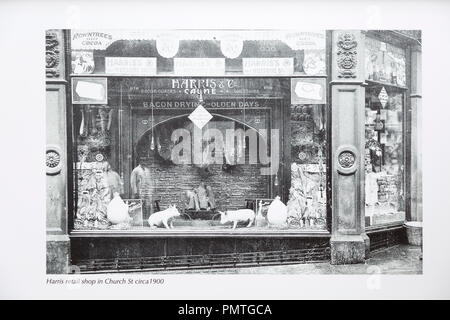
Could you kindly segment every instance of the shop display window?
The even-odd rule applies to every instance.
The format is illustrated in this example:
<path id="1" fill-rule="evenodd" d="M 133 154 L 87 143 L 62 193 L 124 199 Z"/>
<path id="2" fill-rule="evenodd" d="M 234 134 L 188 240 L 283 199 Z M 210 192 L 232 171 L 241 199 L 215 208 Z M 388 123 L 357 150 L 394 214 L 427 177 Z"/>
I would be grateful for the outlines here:
<path id="1" fill-rule="evenodd" d="M 150 232 L 168 231 L 223 230 L 251 231 L 268 230 L 326 230 L 326 104 L 285 104 L 291 96 L 290 78 L 257 79 L 151 78 L 111 78 L 90 82 L 78 77 L 74 89 L 81 83 L 81 95 L 96 90 L 107 90 L 108 104 L 73 103 L 73 134 L 75 181 L 75 208 L 72 229 L 85 231 L 106 230 L 134 230 Z M 281 170 L 286 151 L 283 147 L 283 117 L 287 106 L 290 115 L 289 132 L 292 162 L 288 163 L 291 185 L 288 199 L 281 199 L 281 186 L 286 178 Z M 185 85 L 195 87 L 201 83 L 204 88 L 191 91 Z M 325 88 L 321 87 L 318 94 L 323 97 Z M 311 80 L 312 86 L 320 86 L 317 81 Z M 212 94 L 211 88 L 221 83 Z M 316 98 L 310 95 L 306 101 Z"/>
<path id="2" fill-rule="evenodd" d="M 326 158 L 327 152 L 326 129 L 326 105 L 291 105 L 291 167 L 291 187 L 289 193 L 288 209 L 289 221 L 290 224 L 304 230 L 326 230 L 326 198 Z"/>
<path id="3" fill-rule="evenodd" d="M 372 84 L 366 87 L 365 112 L 365 203 L 366 226 L 370 226 L 405 221 L 405 169 L 404 146 L 404 91 L 394 87 Z"/>
<path id="4" fill-rule="evenodd" d="M 405 50 L 388 43 L 372 38 L 366 36 L 365 45 L 365 75 L 367 80 L 370 80 L 394 85 L 404 87 L 406 86 L 406 57 Z"/>
<path id="5" fill-rule="evenodd" d="M 143 30 L 91 32 L 87 30 L 71 30 L 71 78 L 74 187 L 74 213 L 72 227 L 75 231 L 122 230 L 153 232 L 163 231 L 228 230 L 248 231 L 271 230 L 326 230 L 326 168 L 328 147 L 326 143 L 326 60 L 324 31 L 235 31 L 203 30 L 190 31 L 188 36 L 181 31 L 164 32 Z"/>

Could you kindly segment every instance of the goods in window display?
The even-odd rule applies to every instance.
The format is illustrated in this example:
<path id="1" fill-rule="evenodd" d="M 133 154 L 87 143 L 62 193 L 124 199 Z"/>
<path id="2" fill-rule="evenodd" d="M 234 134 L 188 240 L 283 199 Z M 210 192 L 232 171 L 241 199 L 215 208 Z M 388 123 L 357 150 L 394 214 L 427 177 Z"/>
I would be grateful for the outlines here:
<path id="1" fill-rule="evenodd" d="M 126 102 L 120 109 L 116 109 L 101 105 L 79 105 L 75 107 L 75 124 L 85 136 L 78 135 L 77 146 L 85 148 L 87 155 L 81 164 L 82 158 L 77 159 L 78 176 L 89 180 L 88 168 L 96 163 L 105 165 L 104 172 L 109 191 L 109 199 L 117 191 L 125 204 L 131 206 L 128 215 L 134 220 L 127 224 L 115 219 L 109 220 L 106 229 L 126 229 L 138 226 L 149 230 L 150 220 L 158 218 L 154 213 L 163 212 L 153 206 L 159 197 L 162 208 L 167 208 L 169 204 L 176 204 L 182 216 L 178 219 L 172 218 L 174 227 L 185 230 L 233 228 L 234 221 L 229 226 L 220 224 L 218 209 L 232 211 L 245 207 L 243 200 L 248 197 L 257 204 L 250 209 L 254 212 L 254 220 L 244 222 L 251 228 L 299 228 L 287 223 L 287 207 L 280 201 L 284 209 L 278 210 L 277 216 L 268 218 L 268 209 L 273 200 L 263 201 L 273 193 L 271 186 L 284 184 L 284 174 L 260 177 L 259 165 L 247 164 L 251 141 L 235 131 L 242 129 L 246 133 L 246 123 L 254 125 L 254 130 L 265 129 L 270 130 L 274 124 L 270 110 L 250 110 L 246 116 L 241 109 L 213 110 L 218 114 L 224 113 L 223 119 L 219 115 L 202 128 L 202 152 L 194 155 L 201 157 L 201 165 L 196 162 L 168 163 L 174 146 L 185 140 L 183 136 L 172 142 L 170 134 L 174 128 L 183 128 L 192 133 L 188 142 L 193 143 L 193 124 L 182 116 L 183 111 L 175 109 L 167 110 L 159 107 L 150 120 L 150 110 L 142 109 L 137 102 L 127 113 Z M 326 205 L 325 186 L 321 178 L 325 171 L 318 168 L 321 150 L 325 139 L 325 107 L 321 105 L 302 105 L 296 105 L 298 115 L 294 115 L 298 125 L 297 153 L 304 152 L 304 169 L 312 188 L 301 214 L 303 228 L 319 228 L 322 224 L 320 218 L 326 216 Z M 227 130 L 235 130 L 234 144 L 224 144 L 223 150 L 217 150 L 216 135 L 206 133 L 206 129 L 212 129 L 226 137 Z M 130 214 L 132 199 L 141 201 L 140 214 Z M 111 95 L 111 104 L 118 107 L 119 90 L 116 95 Z M 112 138 L 108 146 L 100 139 L 102 135 Z M 159 219 L 150 226 L 167 228 Z M 211 161 L 216 160 L 217 154 L 225 159 L 224 164 Z M 117 90 L 119 82 L 114 82 L 108 87 Z M 80 192 L 86 183 L 79 180 L 78 185 Z M 271 101 L 265 101 L 264 106 L 269 108 Z M 128 187 L 123 185 L 123 178 L 129 183 Z M 126 126 L 137 125 L 136 130 Z M 95 159 L 98 154 L 104 159 Z M 170 218 L 166 224 L 171 227 Z M 92 230 L 96 227 L 84 227 Z M 181 184 L 178 179 L 185 179 Z M 297 164 L 302 161 L 296 158 Z"/>
<path id="2" fill-rule="evenodd" d="M 187 190 L 185 194 L 187 199 L 187 209 L 189 210 L 193 210 L 197 211 L 200 210 L 199 200 L 198 199 L 198 195 L 192 190 Z"/>
<path id="3" fill-rule="evenodd" d="M 83 106 L 80 111 L 81 111 L 81 120 L 79 132 L 80 137 L 86 137 L 88 132 L 87 127 L 87 122 L 85 116 L 85 111 Z"/>
<path id="4" fill-rule="evenodd" d="M 404 218 L 403 178 L 402 151 L 403 146 L 402 123 L 403 93 L 396 93 L 395 89 L 375 85 L 366 91 L 366 135 L 365 154 L 366 175 L 365 179 L 366 223 L 370 225 L 400 221 Z M 371 116 L 375 114 L 375 119 Z"/>
<path id="5" fill-rule="evenodd" d="M 71 63 L 72 67 L 72 72 L 75 74 L 92 74 L 95 68 L 94 60 L 94 56 L 92 51 L 72 51 L 72 59 Z"/>
<path id="6" fill-rule="evenodd" d="M 378 193 L 379 189 L 378 178 L 378 174 L 374 172 L 368 172 L 370 173 L 366 173 L 365 184 L 365 199 L 366 205 L 370 206 L 375 205 L 378 201 Z"/>
<path id="7" fill-rule="evenodd" d="M 128 213 L 132 220 L 131 223 L 132 226 L 138 226 L 142 227 L 143 225 L 143 201 L 140 199 L 123 199 L 123 200 L 128 207 Z"/>
<path id="8" fill-rule="evenodd" d="M 385 82 L 401 86 L 405 86 L 406 82 L 406 55 L 404 49 L 380 41 L 366 36 L 366 41 L 365 45 L 366 49 L 365 55 L 366 59 L 365 64 L 366 78 L 370 80 Z"/>
<path id="9" fill-rule="evenodd" d="M 294 163 L 291 166 L 291 186 L 289 196 L 289 200 L 287 204 L 288 214 L 288 224 L 293 227 L 300 228 L 326 229 L 326 200 L 324 174 L 325 169 L 321 160 L 318 164 L 311 164 L 307 165 Z M 321 159 L 321 152 L 319 152 L 319 159 Z"/>
<path id="10" fill-rule="evenodd" d="M 303 68 L 304 72 L 308 75 L 312 75 L 325 74 L 326 66 L 325 59 L 324 61 L 323 56 L 320 50 L 305 50 L 304 53 Z"/>
<path id="11" fill-rule="evenodd" d="M 199 186 L 193 190 L 187 190 L 185 194 L 187 201 L 187 209 L 196 211 L 203 210 L 213 210 L 216 208 L 215 203 L 215 199 L 213 190 L 210 186 L 206 186 L 204 182 L 201 182 Z"/>
<path id="12" fill-rule="evenodd" d="M 269 205 L 267 213 L 267 220 L 269 223 L 269 225 L 284 226 L 287 224 L 287 208 L 285 204 L 281 201 L 279 196 L 276 196 L 272 203 Z"/>
<path id="13" fill-rule="evenodd" d="M 310 144 L 313 142 L 314 128 L 314 123 L 310 108 L 306 106 L 296 106 L 294 109 L 295 112 L 292 117 L 291 124 L 292 139 L 291 144 L 296 147 L 305 145 L 306 144 Z"/>
<path id="14" fill-rule="evenodd" d="M 96 117 L 96 126 L 100 126 L 100 132 L 104 134 L 110 131 L 111 122 L 112 118 L 112 114 L 113 110 L 112 109 L 108 111 L 104 109 L 99 108 L 98 111 L 98 117 Z"/>
<path id="15" fill-rule="evenodd" d="M 166 227 L 164 228 L 169 229 L 173 228 L 173 219 L 180 216 L 180 212 L 178 210 L 175 205 L 171 205 L 170 207 L 162 211 L 161 211 L 151 214 L 147 221 L 148 221 L 149 226 L 152 228 L 161 227 Z"/>
<path id="16" fill-rule="evenodd" d="M 196 189 L 196 193 L 198 197 L 198 200 L 200 209 L 207 209 L 209 204 L 206 193 L 206 189 L 203 182 Z"/>
<path id="17" fill-rule="evenodd" d="M 114 192 L 114 197 L 110 202 L 107 207 L 107 218 L 109 222 L 116 225 L 119 224 L 129 224 L 132 219 L 129 215 L 129 208 L 127 204 L 123 201 L 118 192 Z"/>
<path id="18" fill-rule="evenodd" d="M 370 225 L 374 225 L 381 224 L 403 221 L 406 219 L 405 212 L 403 211 L 396 211 L 393 209 L 391 204 L 387 205 L 381 205 L 377 207 L 376 206 L 376 211 L 371 218 Z"/>
<path id="19" fill-rule="evenodd" d="M 109 190 L 105 175 L 101 169 L 96 169 L 89 179 L 82 193 L 81 201 L 78 202 L 77 215 L 75 221 L 75 228 L 78 229 L 84 228 L 95 229 L 106 229 L 109 224 L 107 217 L 107 207 L 110 201 L 110 197 Z"/>
<path id="20" fill-rule="evenodd" d="M 369 150 L 371 161 L 370 161 L 372 165 L 372 170 L 376 172 L 380 172 L 382 164 L 383 151 L 382 146 L 378 141 L 372 138 L 368 140 L 367 139 L 365 147 Z"/>
<path id="21" fill-rule="evenodd" d="M 377 131 L 383 132 L 385 127 L 385 121 L 380 119 L 380 114 L 377 114 L 376 117 L 374 126 L 374 130 Z"/>
<path id="22" fill-rule="evenodd" d="M 264 205 L 262 200 L 258 201 L 260 202 L 257 201 L 257 213 L 255 219 L 255 223 L 256 227 L 262 227 L 267 226 L 267 219 L 264 217 L 263 212 L 263 207 Z"/>
<path id="23" fill-rule="evenodd" d="M 111 145 L 109 130 L 110 131 L 111 122 L 113 111 L 113 109 L 109 109 L 109 106 L 93 107 L 86 104 L 86 110 L 82 106 L 80 111 L 81 115 L 80 131 L 80 142 L 87 145 L 89 148 L 94 149 L 105 148 Z"/>
<path id="24" fill-rule="evenodd" d="M 86 145 L 79 145 L 77 149 L 78 149 L 77 152 L 78 160 L 80 164 L 80 165 L 86 161 L 89 154 L 89 147 Z M 81 167 L 80 168 L 81 170 Z"/>
<path id="25" fill-rule="evenodd" d="M 225 212 L 221 211 L 219 211 L 220 217 L 220 222 L 221 224 L 225 224 L 230 222 L 234 223 L 232 229 L 236 229 L 238 223 L 249 223 L 245 226 L 248 228 L 254 223 L 255 219 L 255 213 L 253 210 L 249 209 L 239 209 L 237 210 L 229 210 Z"/>
<path id="26" fill-rule="evenodd" d="M 90 132 L 89 132 L 91 136 L 95 136 L 98 132 L 97 128 L 96 127 L 96 123 L 95 116 L 96 116 L 93 108 L 88 108 L 88 117 L 90 121 Z"/>

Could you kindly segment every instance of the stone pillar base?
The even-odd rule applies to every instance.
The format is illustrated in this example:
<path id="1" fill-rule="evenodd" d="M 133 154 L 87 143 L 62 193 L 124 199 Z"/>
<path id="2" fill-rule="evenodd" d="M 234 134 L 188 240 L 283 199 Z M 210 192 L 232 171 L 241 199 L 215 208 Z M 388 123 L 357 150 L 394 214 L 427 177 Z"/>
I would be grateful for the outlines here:
<path id="1" fill-rule="evenodd" d="M 46 257 L 46 274 L 66 274 L 69 272 L 70 252 L 70 241 L 68 235 L 47 235 L 46 246 L 47 250 Z"/>
<path id="2" fill-rule="evenodd" d="M 330 241 L 331 251 L 331 264 L 337 265 L 340 264 L 351 264 L 362 263 L 365 261 L 366 253 L 366 246 L 365 241 L 362 235 L 341 235 L 337 236 L 333 236 Z"/>

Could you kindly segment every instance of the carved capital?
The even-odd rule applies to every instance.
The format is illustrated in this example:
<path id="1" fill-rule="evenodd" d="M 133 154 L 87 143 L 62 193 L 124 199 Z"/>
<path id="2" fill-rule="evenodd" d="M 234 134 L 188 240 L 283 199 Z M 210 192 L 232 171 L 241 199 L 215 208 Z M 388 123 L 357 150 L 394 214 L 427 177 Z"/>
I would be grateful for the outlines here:
<path id="1" fill-rule="evenodd" d="M 62 74 L 61 69 L 64 68 L 63 60 L 62 56 L 63 52 L 60 33 L 59 35 L 57 31 L 48 30 L 46 33 L 46 78 L 60 78 Z"/>
<path id="2" fill-rule="evenodd" d="M 337 56 L 338 78 L 356 78 L 356 71 L 358 59 L 357 58 L 357 48 L 358 44 L 356 38 L 354 34 L 347 32 L 346 33 L 342 33 L 338 36 L 337 45 L 337 50 L 336 52 Z"/>

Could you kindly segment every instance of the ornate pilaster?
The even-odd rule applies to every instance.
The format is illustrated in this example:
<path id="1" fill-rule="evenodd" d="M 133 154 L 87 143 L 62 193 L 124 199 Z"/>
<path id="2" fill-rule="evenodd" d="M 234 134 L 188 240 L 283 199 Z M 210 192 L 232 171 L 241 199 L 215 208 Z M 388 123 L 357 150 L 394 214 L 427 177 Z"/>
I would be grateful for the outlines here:
<path id="1" fill-rule="evenodd" d="M 364 65 L 364 41 L 363 34 L 359 31 L 340 30 L 332 32 L 332 79 L 331 83 L 332 101 L 332 144 L 331 148 L 332 164 L 332 212 L 333 216 L 331 246 L 331 263 L 336 264 L 342 264 L 363 262 L 366 256 L 366 247 L 368 243 L 368 238 L 364 233 L 364 145 Z"/>
<path id="2" fill-rule="evenodd" d="M 411 221 L 422 221 L 422 150 L 421 146 L 422 126 L 421 122 L 422 116 L 422 106 L 421 65 L 422 55 L 421 46 L 417 44 L 411 48 L 411 92 L 410 96 L 411 108 L 411 148 L 410 152 L 411 166 L 411 179 L 410 183 L 411 197 L 410 203 L 411 217 Z"/>
<path id="3" fill-rule="evenodd" d="M 47 30 L 45 38 L 46 54 L 46 79 L 64 79 L 65 75 L 64 58 L 63 34 L 61 30 Z"/>
<path id="4" fill-rule="evenodd" d="M 46 219 L 47 241 L 47 273 L 67 273 L 69 262 L 69 243 L 67 221 L 68 216 L 67 165 L 66 98 L 65 61 L 64 39 L 62 30 L 47 30 L 45 38 L 46 57 L 45 61 L 46 83 L 46 148 L 44 160 L 46 167 Z"/>

